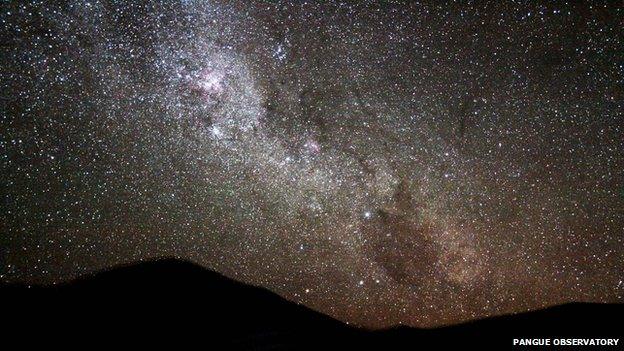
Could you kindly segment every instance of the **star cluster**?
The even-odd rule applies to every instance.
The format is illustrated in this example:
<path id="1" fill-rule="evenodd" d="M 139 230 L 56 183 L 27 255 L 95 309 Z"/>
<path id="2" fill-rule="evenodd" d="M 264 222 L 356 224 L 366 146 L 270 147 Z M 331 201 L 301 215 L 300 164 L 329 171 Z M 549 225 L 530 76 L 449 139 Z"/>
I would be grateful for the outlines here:
<path id="1" fill-rule="evenodd" d="M 433 326 L 571 301 L 623 302 L 624 296 L 624 8 L 616 2 L 495 2 L 487 5 L 389 2 L 131 1 L 9 1 L 0 5 L 0 28 L 2 36 L 0 162 L 3 194 L 0 248 L 0 279 L 8 282 L 55 283 L 118 264 L 162 256 L 190 259 L 233 278 L 261 286 L 347 322 L 373 327 L 396 325 Z"/>

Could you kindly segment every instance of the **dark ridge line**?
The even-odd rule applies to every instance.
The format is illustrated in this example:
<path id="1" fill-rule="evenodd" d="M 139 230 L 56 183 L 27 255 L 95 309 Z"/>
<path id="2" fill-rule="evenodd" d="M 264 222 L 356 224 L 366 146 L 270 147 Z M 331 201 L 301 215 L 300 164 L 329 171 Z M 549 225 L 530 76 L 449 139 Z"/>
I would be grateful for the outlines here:
<path id="1" fill-rule="evenodd" d="M 247 289 L 276 300 L 295 305 L 322 317 L 341 324 L 348 328 L 366 332 L 425 331 L 438 331 L 466 327 L 472 327 L 476 324 L 503 322 L 509 319 L 535 317 L 541 314 L 556 312 L 564 312 L 573 308 L 580 309 L 600 308 L 608 306 L 616 306 L 624 308 L 624 303 L 579 302 L 575 301 L 541 307 L 524 311 L 500 314 L 479 318 L 465 320 L 458 323 L 451 323 L 428 327 L 414 327 L 402 324 L 381 328 L 371 328 L 351 323 L 347 323 L 303 304 L 284 297 L 264 287 L 242 282 L 202 266 L 190 260 L 177 258 L 172 256 L 158 256 L 147 259 L 133 262 L 119 263 L 106 268 L 87 273 L 56 283 L 30 284 L 21 282 L 17 283 L 10 283 L 0 282 L 0 293 L 7 290 L 24 289 L 35 292 L 56 291 L 64 289 L 79 288 L 83 284 L 98 282 L 99 284 L 105 278 L 114 278 L 121 273 L 131 273 L 134 269 L 140 274 L 144 274 L 146 267 L 155 270 L 160 267 L 168 267 L 180 271 L 192 272 L 196 274 L 203 274 L 205 278 L 217 279 L 221 282 L 237 288 Z M 188 280 L 188 276 L 182 280 Z"/>

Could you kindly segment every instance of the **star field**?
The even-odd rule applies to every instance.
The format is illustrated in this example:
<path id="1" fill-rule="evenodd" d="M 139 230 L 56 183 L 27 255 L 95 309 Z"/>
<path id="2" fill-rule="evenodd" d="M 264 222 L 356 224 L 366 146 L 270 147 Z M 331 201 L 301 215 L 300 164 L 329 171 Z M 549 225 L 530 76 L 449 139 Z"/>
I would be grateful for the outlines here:
<path id="1" fill-rule="evenodd" d="M 489 4 L 376 2 L 96 1 L 1 3 L 0 28 L 2 36 L 0 162 L 3 193 L 0 229 L 0 279 L 8 282 L 55 283 L 118 264 L 164 256 L 189 259 L 241 281 L 263 286 L 281 295 L 348 322 L 375 328 L 394 325 L 433 326 L 571 301 L 624 302 L 624 9 L 619 2 L 494 2 Z"/>

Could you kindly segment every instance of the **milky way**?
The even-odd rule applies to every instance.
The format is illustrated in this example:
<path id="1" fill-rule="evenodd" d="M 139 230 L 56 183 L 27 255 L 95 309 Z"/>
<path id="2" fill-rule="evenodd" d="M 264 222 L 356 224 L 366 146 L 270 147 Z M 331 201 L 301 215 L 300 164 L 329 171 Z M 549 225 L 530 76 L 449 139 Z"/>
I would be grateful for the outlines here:
<path id="1" fill-rule="evenodd" d="M 373 327 L 396 325 L 432 326 L 572 301 L 624 302 L 624 8 L 620 2 L 582 4 L 495 2 L 487 6 L 385 3 L 201 1 L 125 2 L 95 0 L 88 2 L 3 2 L 0 6 L 2 128 L 0 132 L 2 195 L 0 278 L 6 282 L 54 283 L 123 263 L 165 256 L 188 259 L 238 280 L 258 285 L 347 322 Z"/>

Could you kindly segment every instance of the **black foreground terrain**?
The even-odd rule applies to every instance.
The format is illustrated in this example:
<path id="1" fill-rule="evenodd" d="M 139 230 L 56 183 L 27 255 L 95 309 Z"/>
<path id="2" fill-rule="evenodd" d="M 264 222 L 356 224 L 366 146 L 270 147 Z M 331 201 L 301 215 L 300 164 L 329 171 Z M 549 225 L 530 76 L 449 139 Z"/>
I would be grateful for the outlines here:
<path id="1" fill-rule="evenodd" d="M 10 340 L 20 345 L 57 346 L 75 346 L 85 349 L 102 348 L 126 349 L 132 347 L 194 348 L 205 350 L 418 350 L 434 347 L 491 347 L 497 349 L 511 349 L 514 338 L 544 337 L 553 338 L 623 338 L 624 305 L 574 303 L 521 314 L 491 318 L 458 325 L 432 329 L 398 328 L 375 331 L 356 328 L 284 299 L 268 290 L 240 283 L 191 263 L 175 260 L 160 260 L 113 269 L 57 286 L 42 286 L 0 285 L 3 325 L 0 334 L 4 344 Z"/>

